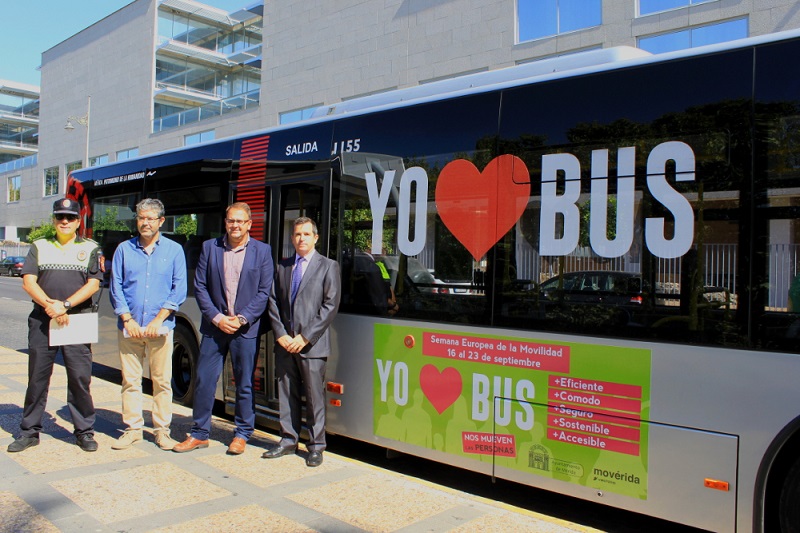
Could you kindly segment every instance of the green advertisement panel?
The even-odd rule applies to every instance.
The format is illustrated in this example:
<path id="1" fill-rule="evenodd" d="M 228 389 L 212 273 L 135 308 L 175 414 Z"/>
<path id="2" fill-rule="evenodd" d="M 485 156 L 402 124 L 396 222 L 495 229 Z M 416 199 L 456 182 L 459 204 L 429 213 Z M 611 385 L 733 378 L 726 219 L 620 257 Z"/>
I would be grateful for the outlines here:
<path id="1" fill-rule="evenodd" d="M 647 423 L 649 411 L 651 356 L 650 350 L 579 343 L 469 334 L 444 330 L 376 324 L 375 328 L 374 407 L 374 432 L 378 436 L 525 472 L 642 499 L 647 499 Z"/>

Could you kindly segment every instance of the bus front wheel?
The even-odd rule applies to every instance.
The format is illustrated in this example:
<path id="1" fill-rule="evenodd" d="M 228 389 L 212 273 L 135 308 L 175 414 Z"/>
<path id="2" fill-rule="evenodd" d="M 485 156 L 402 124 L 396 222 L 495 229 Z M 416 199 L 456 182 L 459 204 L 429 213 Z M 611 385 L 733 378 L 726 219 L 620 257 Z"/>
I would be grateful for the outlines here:
<path id="1" fill-rule="evenodd" d="M 191 406 L 193 401 L 196 379 L 196 367 L 199 350 L 195 336 L 185 325 L 177 325 L 174 330 L 172 364 L 173 362 L 173 377 L 172 381 L 173 391 L 173 400 L 186 406 Z"/>
<path id="2" fill-rule="evenodd" d="M 796 533 L 800 532 L 800 505 L 797 504 L 800 502 L 800 458 L 797 458 L 787 473 L 781 491 L 779 510 L 781 532 L 786 533 Z"/>

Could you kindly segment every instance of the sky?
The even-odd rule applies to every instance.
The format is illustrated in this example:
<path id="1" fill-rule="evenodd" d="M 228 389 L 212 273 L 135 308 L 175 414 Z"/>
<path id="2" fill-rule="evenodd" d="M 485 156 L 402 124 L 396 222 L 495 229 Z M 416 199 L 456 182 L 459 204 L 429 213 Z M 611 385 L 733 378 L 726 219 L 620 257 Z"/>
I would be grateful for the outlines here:
<path id="1" fill-rule="evenodd" d="M 9 0 L 3 2 L 2 9 L 3 24 L 0 33 L 0 79 L 40 86 L 40 72 L 36 69 L 41 63 L 41 53 L 132 2 L 132 0 Z M 231 12 L 253 4 L 255 0 L 206 0 L 202 2 Z"/>

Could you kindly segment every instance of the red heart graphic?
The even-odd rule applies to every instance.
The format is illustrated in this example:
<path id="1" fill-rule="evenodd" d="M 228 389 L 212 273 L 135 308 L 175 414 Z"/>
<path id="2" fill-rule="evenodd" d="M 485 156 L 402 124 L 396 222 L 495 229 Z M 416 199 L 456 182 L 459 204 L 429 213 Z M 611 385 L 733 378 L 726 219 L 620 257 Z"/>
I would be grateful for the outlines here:
<path id="1" fill-rule="evenodd" d="M 493 159 L 481 173 L 472 162 L 460 158 L 447 164 L 440 173 L 436 187 L 435 198 L 439 215 L 446 226 L 467 249 L 477 261 L 514 226 L 525 210 L 530 196 L 530 174 L 524 162 L 518 157 L 511 155 L 502 155 Z"/>
<path id="2" fill-rule="evenodd" d="M 452 405 L 461 394 L 462 388 L 462 379 L 460 373 L 455 369 L 451 367 L 446 368 L 440 373 L 438 369 L 432 364 L 427 364 L 420 370 L 420 385 L 424 394 L 440 415 L 442 413 Z"/>

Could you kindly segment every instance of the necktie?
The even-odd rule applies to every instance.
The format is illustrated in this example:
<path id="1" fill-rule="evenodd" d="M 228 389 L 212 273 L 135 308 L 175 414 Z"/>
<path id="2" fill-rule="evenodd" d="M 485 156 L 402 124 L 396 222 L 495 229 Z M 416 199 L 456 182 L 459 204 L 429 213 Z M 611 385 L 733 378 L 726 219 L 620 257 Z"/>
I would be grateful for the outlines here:
<path id="1" fill-rule="evenodd" d="M 293 304 L 295 300 L 298 290 L 300 284 L 302 279 L 302 263 L 305 259 L 302 257 L 298 257 L 296 261 L 292 276 L 291 289 L 291 303 Z"/>

